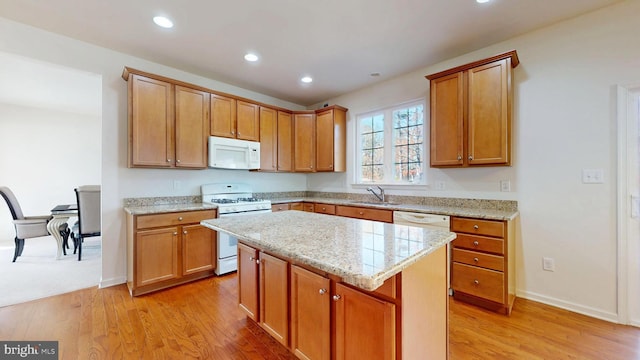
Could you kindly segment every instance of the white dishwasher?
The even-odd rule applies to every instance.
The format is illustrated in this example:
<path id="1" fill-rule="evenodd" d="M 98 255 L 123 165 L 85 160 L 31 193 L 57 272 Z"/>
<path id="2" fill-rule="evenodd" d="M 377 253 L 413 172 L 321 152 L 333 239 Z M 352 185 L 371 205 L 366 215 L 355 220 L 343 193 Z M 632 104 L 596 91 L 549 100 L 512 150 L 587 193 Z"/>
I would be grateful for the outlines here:
<path id="1" fill-rule="evenodd" d="M 393 216 L 393 224 L 405 225 L 437 230 L 450 231 L 450 217 L 446 215 L 429 214 L 425 213 L 394 211 Z M 452 295 L 450 284 L 450 273 L 451 247 L 447 243 L 447 283 L 449 295 Z"/>

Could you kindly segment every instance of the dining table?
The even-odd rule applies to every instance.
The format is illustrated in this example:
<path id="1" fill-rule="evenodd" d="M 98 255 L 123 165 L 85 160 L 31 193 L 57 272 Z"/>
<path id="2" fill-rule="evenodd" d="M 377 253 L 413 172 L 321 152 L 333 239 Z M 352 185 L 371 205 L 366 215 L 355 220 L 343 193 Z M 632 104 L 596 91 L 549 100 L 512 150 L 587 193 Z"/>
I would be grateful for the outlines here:
<path id="1" fill-rule="evenodd" d="M 47 229 L 49 233 L 53 235 L 57 243 L 57 253 L 56 260 L 62 259 L 63 255 L 66 255 L 66 251 L 65 246 L 67 245 L 65 240 L 68 240 L 69 233 L 63 235 L 59 230 L 59 226 L 69 221 L 68 220 L 72 217 L 77 216 L 78 212 L 77 204 L 62 204 L 54 207 L 51 211 L 52 219 L 47 224 Z"/>

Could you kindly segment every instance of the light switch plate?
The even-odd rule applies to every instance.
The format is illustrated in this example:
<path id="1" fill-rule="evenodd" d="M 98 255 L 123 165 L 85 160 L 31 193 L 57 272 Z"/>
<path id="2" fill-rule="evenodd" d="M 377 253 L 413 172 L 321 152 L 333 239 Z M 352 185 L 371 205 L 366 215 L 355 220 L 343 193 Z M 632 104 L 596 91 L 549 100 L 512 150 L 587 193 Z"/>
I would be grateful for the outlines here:
<path id="1" fill-rule="evenodd" d="M 586 184 L 600 184 L 604 182 L 604 173 L 603 169 L 583 169 L 582 174 L 582 182 Z"/>
<path id="2" fill-rule="evenodd" d="M 443 181 L 436 181 L 435 184 L 435 189 L 438 190 L 445 190 L 446 186 L 446 183 Z"/>
<path id="3" fill-rule="evenodd" d="M 510 186 L 510 180 L 501 180 L 500 183 L 500 190 L 503 192 L 509 192 L 511 191 Z"/>

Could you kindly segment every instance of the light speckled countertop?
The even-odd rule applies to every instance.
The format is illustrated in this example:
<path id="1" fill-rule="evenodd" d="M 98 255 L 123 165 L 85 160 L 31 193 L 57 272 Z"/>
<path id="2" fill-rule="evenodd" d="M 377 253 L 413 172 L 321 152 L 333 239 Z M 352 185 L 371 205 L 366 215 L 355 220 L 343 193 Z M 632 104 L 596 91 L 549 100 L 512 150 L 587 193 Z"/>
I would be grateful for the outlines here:
<path id="1" fill-rule="evenodd" d="M 204 220 L 200 224 L 217 231 L 227 232 L 246 244 L 341 277 L 344 282 L 366 290 L 375 290 L 386 280 L 432 252 L 448 243 L 457 236 L 453 232 L 427 229 L 299 211 L 283 211 L 285 212 L 264 213 L 248 216 Z"/>
<path id="2" fill-rule="evenodd" d="M 457 206 L 440 206 L 416 204 L 392 203 L 386 203 L 366 202 L 357 200 L 325 198 L 313 198 L 306 197 L 302 198 L 289 198 L 271 199 L 272 204 L 276 204 L 298 202 L 310 202 L 330 204 L 377 208 L 398 211 L 414 212 L 454 216 L 469 217 L 494 220 L 503 220 L 507 221 L 514 220 L 520 213 L 516 210 L 507 210 L 465 207 Z"/>
<path id="3" fill-rule="evenodd" d="M 125 206 L 124 209 L 127 213 L 134 215 L 140 215 L 155 214 L 176 212 L 187 211 L 208 210 L 217 209 L 217 206 L 215 205 L 200 203 L 176 203 L 172 204 L 151 205 L 131 206 Z"/>

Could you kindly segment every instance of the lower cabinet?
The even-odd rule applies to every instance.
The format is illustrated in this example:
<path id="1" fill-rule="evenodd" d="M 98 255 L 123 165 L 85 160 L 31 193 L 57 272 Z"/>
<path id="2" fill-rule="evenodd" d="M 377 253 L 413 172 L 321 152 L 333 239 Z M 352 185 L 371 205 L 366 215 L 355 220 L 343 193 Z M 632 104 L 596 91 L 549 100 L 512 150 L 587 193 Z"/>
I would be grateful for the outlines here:
<path id="1" fill-rule="evenodd" d="M 200 220 L 216 218 L 216 210 L 195 211 L 159 214 L 137 215 L 127 214 L 127 284 L 132 295 L 138 295 L 214 275 L 216 257 L 215 232 L 200 225 Z"/>
<path id="2" fill-rule="evenodd" d="M 355 218 L 378 221 L 389 223 L 393 223 L 393 211 L 391 210 L 377 209 L 364 207 L 346 206 L 339 205 L 335 207 L 336 210 L 335 215 L 341 216 Z"/>
<path id="3" fill-rule="evenodd" d="M 238 247 L 239 267 L 238 271 L 240 308 L 275 339 L 288 348 L 300 359 L 353 359 L 446 358 L 448 329 L 446 267 L 446 248 L 442 248 L 391 278 L 374 291 L 365 291 L 342 283 L 339 278 L 299 266 L 286 260 L 271 255 L 239 242 Z"/>

